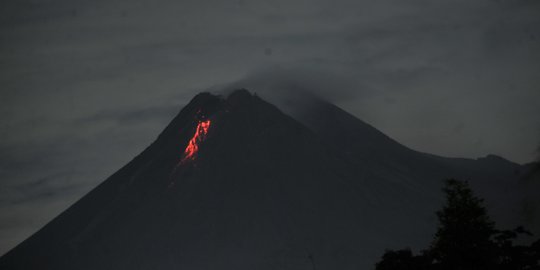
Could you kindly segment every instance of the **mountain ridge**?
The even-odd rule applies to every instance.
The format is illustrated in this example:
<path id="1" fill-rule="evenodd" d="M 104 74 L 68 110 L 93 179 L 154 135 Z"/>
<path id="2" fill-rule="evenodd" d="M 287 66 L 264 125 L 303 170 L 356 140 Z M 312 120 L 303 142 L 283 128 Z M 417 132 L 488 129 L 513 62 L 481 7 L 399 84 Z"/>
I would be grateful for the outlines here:
<path id="1" fill-rule="evenodd" d="M 432 237 L 428 232 L 434 229 L 433 211 L 440 203 L 440 181 L 443 177 L 466 176 L 482 176 L 477 187 L 485 188 L 485 181 L 494 175 L 503 180 L 514 167 L 499 168 L 492 174 L 479 167 L 477 172 L 445 158 L 438 159 L 406 148 L 374 128 L 333 105 L 323 102 L 320 109 L 301 121 L 243 88 L 224 97 L 205 93 L 197 94 L 144 151 L 36 233 L 0 258 L 0 268 L 11 269 L 233 269 L 310 269 L 315 257 L 318 269 L 354 269 L 371 266 L 385 248 L 400 248 L 404 245 L 423 246 Z M 211 120 L 206 135 L 193 159 L 183 163 L 183 154 L 202 120 Z M 500 194 L 494 194 L 490 200 L 495 202 Z"/>

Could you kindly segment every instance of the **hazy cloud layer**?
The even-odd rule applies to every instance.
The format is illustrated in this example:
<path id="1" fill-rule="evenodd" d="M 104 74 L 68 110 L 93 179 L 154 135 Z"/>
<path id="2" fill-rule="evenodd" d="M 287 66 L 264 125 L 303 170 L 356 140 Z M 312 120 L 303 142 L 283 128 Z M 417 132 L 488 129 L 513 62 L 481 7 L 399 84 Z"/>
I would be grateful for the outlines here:
<path id="1" fill-rule="evenodd" d="M 258 88 L 268 84 L 286 87 L 293 85 L 314 90 L 408 146 L 419 150 L 442 155 L 476 157 L 494 153 L 518 162 L 533 160 L 540 135 L 540 0 L 449 0 L 377 1 L 373 0 L 307 1 L 296 0 L 266 1 L 147 1 L 6 0 L 0 3 L 0 253 L 6 252 L 144 149 L 193 95 L 201 90 L 240 81 Z"/>

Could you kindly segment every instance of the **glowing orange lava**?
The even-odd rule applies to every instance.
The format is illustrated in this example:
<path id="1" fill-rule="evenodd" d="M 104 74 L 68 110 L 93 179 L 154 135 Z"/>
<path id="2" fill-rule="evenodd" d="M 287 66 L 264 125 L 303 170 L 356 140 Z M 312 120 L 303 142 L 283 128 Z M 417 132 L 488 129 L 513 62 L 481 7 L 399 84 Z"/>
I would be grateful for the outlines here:
<path id="1" fill-rule="evenodd" d="M 203 121 L 199 121 L 198 125 L 197 126 L 195 134 L 193 136 L 190 140 L 184 152 L 183 157 L 181 161 L 181 163 L 185 162 L 189 160 L 194 160 L 195 156 L 199 149 L 199 143 L 203 141 L 205 139 L 209 129 L 211 122 L 210 120 L 207 120 Z"/>

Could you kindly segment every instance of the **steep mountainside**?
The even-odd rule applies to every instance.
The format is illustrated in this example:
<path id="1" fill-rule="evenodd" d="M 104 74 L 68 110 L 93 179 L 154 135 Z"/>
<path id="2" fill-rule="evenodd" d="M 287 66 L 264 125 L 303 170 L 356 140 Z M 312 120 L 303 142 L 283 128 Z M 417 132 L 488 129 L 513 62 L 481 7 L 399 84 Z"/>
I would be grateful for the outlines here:
<path id="1" fill-rule="evenodd" d="M 0 269 L 236 269 L 371 269 L 385 248 L 421 247 L 427 244 L 435 227 L 434 210 L 440 206 L 440 179 L 456 176 L 470 178 L 488 194 L 501 195 L 485 185 L 510 181 L 519 166 L 495 157 L 478 160 L 448 159 L 417 152 L 404 147 L 372 127 L 331 104 L 320 101 L 307 112 L 290 116 L 271 104 L 245 90 L 238 90 L 225 97 L 202 93 L 193 99 L 146 150 L 31 237 L 0 258 Z M 504 210 L 493 203 L 494 209 L 504 218 Z"/>

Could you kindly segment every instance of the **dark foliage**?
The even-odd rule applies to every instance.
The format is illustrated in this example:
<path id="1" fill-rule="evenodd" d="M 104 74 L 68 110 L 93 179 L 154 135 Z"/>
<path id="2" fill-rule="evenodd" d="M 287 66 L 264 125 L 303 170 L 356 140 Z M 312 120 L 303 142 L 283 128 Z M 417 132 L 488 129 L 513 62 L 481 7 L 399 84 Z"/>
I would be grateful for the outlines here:
<path id="1" fill-rule="evenodd" d="M 446 204 L 437 214 L 439 225 L 430 248 L 419 255 L 415 255 L 408 249 L 393 251 L 386 251 L 380 262 L 376 264 L 376 270 L 407 270 L 411 269 L 464 270 L 492 269 L 509 270 L 540 270 L 540 239 L 529 246 L 523 245 L 515 245 L 514 241 L 521 235 L 531 236 L 532 234 L 521 227 L 511 230 L 497 231 L 483 204 L 483 200 L 475 196 L 467 183 L 453 179 L 448 179 L 444 190 L 446 197 Z"/>
<path id="2" fill-rule="evenodd" d="M 490 239 L 496 232 L 494 222 L 490 220 L 486 210 L 482 205 L 482 200 L 474 196 L 466 182 L 462 182 L 452 179 L 446 181 L 446 185 L 444 189 L 447 199 L 446 205 L 437 214 L 440 223 L 431 248 L 432 255 L 442 269 L 493 269 L 497 264 L 497 248 L 495 243 Z"/>
<path id="3" fill-rule="evenodd" d="M 382 261 L 376 264 L 376 270 L 423 270 L 431 269 L 431 261 L 430 257 L 425 254 L 421 255 L 413 255 L 411 249 L 404 249 L 402 250 L 394 251 L 390 250 L 386 251 L 383 256 Z"/>
<path id="4" fill-rule="evenodd" d="M 495 235 L 494 240 L 496 242 L 498 249 L 498 264 L 499 262 L 498 269 L 505 270 L 522 270 L 531 269 L 540 270 L 539 260 L 540 262 L 540 239 L 528 246 L 520 245 L 514 245 L 513 241 L 518 238 L 519 235 L 526 235 L 531 236 L 532 234 L 521 227 L 519 227 L 513 230 L 500 231 Z"/>

